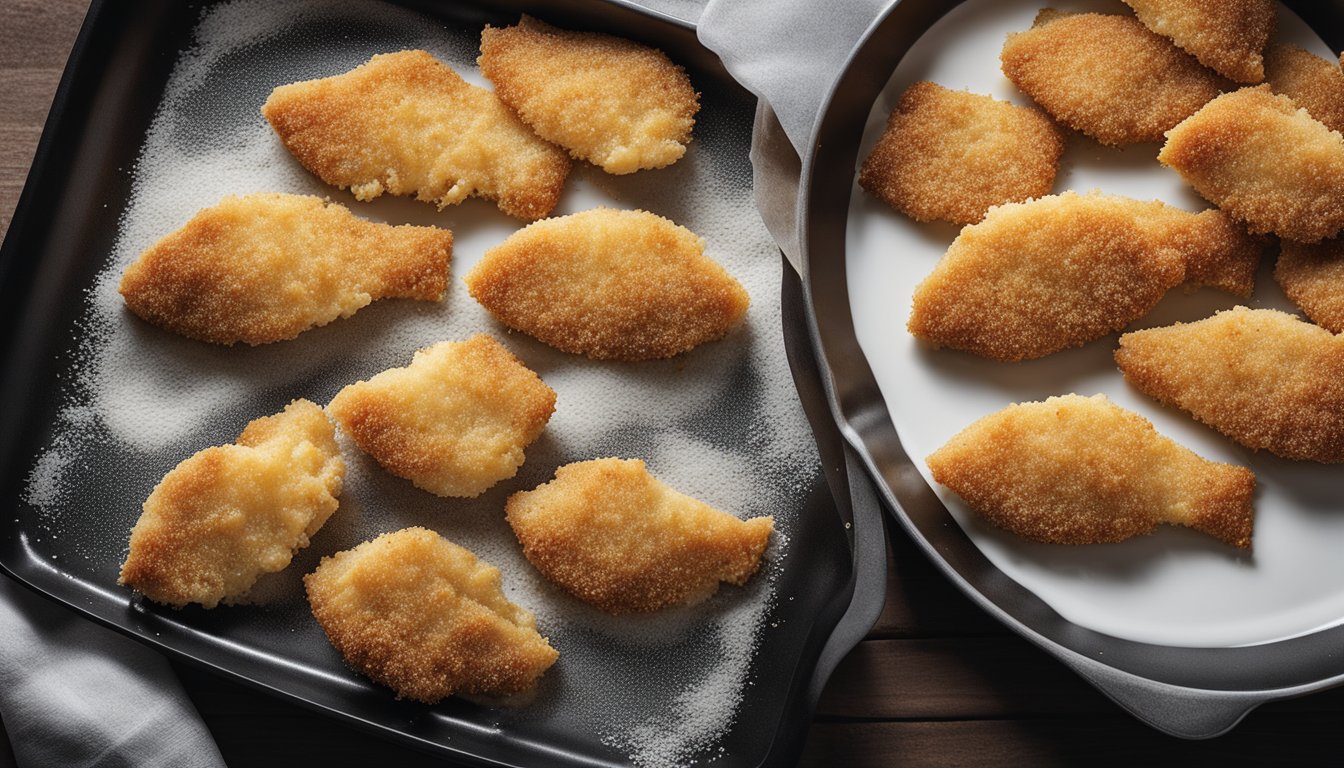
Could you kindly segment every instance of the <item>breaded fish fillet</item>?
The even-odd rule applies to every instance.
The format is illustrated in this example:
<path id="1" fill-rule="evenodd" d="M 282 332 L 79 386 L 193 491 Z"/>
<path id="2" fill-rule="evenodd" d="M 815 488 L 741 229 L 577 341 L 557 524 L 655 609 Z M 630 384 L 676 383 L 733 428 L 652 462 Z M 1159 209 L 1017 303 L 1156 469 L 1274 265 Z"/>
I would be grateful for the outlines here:
<path id="1" fill-rule="evenodd" d="M 513 493 L 506 505 L 507 519 L 523 547 L 524 555 L 544 576 L 578 598 L 610 613 L 655 611 L 672 605 L 698 603 L 716 592 L 721 581 L 741 586 L 757 571 L 774 525 L 771 517 L 742 520 L 675 491 L 652 476 L 642 461 L 609 458 L 573 463 L 557 469 L 555 479 L 531 491 Z"/>
<path id="2" fill-rule="evenodd" d="M 1344 464 L 1344 338 L 1281 311 L 1238 307 L 1197 322 L 1123 334 L 1115 358 L 1127 381 L 1152 397 L 1191 413 L 1195 418 L 1251 449 L 1264 449 L 1284 458 Z"/>
<path id="3" fill-rule="evenodd" d="M 1196 191 L 1231 215 L 1247 223 L 1252 232 L 1271 232 L 1285 239 L 1311 243 L 1333 236 L 1344 228 L 1344 138 L 1300 109 L 1286 96 L 1273 95 L 1266 85 L 1222 95 L 1171 130 L 1157 159 L 1178 171 Z"/>
<path id="4" fill-rule="evenodd" d="M 1275 278 L 1286 294 L 1315 323 L 1335 334 L 1344 332 L 1344 240 L 1332 239 L 1310 245 L 1283 241 L 1275 272 Z"/>
<path id="5" fill-rule="evenodd" d="M 501 322 L 564 351 L 600 359 L 632 361 L 671 357 L 723 336 L 741 321 L 749 305 L 748 293 L 720 265 L 704 255 L 704 241 L 689 230 L 653 213 L 600 208 L 530 224 L 487 252 L 465 279 L 471 295 Z"/>
<path id="6" fill-rule="evenodd" d="M 261 575 L 285 569 L 296 551 L 304 547 L 337 508 L 345 470 L 334 435 L 334 429 L 320 407 L 306 400 L 295 400 L 279 414 L 250 421 L 234 444 L 204 449 L 178 464 L 152 491 L 130 536 L 129 551 L 118 580 L 154 601 L 178 607 L 197 602 L 207 608 L 244 595 Z"/>
<path id="7" fill-rule="evenodd" d="M 375 300 L 388 297 L 440 301 L 446 289 L 452 246 L 452 232 L 434 227 L 377 224 L 357 218 L 344 207 L 316 197 L 274 193 L 227 197 L 217 205 L 199 212 L 181 228 L 159 240 L 125 270 L 119 289 L 129 309 L 145 320 L 188 337 L 229 346 L 239 341 L 253 345 L 291 339 L 304 331 L 350 315 Z"/>
<path id="8" fill-rule="evenodd" d="M 945 221 L 964 225 L 980 221 L 991 206 L 1047 195 L 1052 189 L 1064 143 L 1061 131 L 1041 112 L 965 91 L 953 91 L 923 80 L 908 87 L 889 117 L 884 132 L 861 167 L 859 186 L 917 221 Z"/>
<path id="9" fill-rule="evenodd" d="M 561 30 L 524 15 L 518 25 L 502 28 L 484 27 L 478 66 L 495 87 L 497 96 L 517 113 L 538 135 L 567 149 L 575 158 L 588 160 L 612 175 L 668 166 L 684 155 L 699 107 L 699 97 L 683 68 L 671 62 L 662 51 L 611 35 Z"/>
<path id="10" fill-rule="evenodd" d="M 537 631 L 533 614 L 509 601 L 502 592 L 500 572 L 465 549 L 424 528 L 414 527 L 383 535 L 322 560 L 316 571 L 303 578 L 312 612 L 333 645 L 353 668 L 404 697 L 432 705 L 453 694 L 502 696 L 525 691 L 555 662 L 559 655 Z"/>
<path id="11" fill-rule="evenodd" d="M 305 167 L 327 183 L 350 190 L 359 200 L 370 200 L 386 192 L 436 203 L 441 209 L 474 195 L 494 200 L 503 212 L 526 220 L 546 216 L 556 205 L 571 164 L 563 151 L 540 139 L 489 91 L 466 83 L 458 74 L 425 51 L 414 50 L 373 56 L 368 63 L 342 75 L 276 87 L 261 110 L 291 154 Z"/>
<path id="12" fill-rule="evenodd" d="M 328 411 L 341 425 L 348 435 L 390 473 L 411 480 L 415 486 L 441 496 L 473 498 L 503 479 L 512 478 L 524 460 L 524 449 L 539 437 L 554 410 L 556 395 L 539 377 L 490 336 L 481 333 L 463 342 L 444 342 L 419 350 L 408 367 L 388 369 L 365 381 L 345 386 L 328 405 Z"/>
<path id="13" fill-rule="evenodd" d="M 972 423 L 926 460 L 935 480 L 957 492 L 971 508 L 996 525 L 1018 535 L 1042 542 L 1073 545 L 1116 542 L 1150 532 L 1161 523 L 1189 526 L 1240 549 L 1251 547 L 1255 475 L 1245 468 L 1208 461 L 1157 432 L 1146 418 L 1112 404 L 1104 395 L 1085 397 L 1072 394 L 1039 402 L 1016 404 Z"/>
<path id="14" fill-rule="evenodd" d="M 1135 12 L 1140 21 L 1153 31 L 1173 40 L 1176 45 L 1193 55 L 1204 65 L 1239 83 L 1254 84 L 1264 79 L 1264 63 L 1262 55 L 1275 27 L 1276 13 L 1274 0 L 1124 0 Z"/>
<path id="15" fill-rule="evenodd" d="M 1131 17 L 1097 14 L 1043 14 L 1030 30 L 1009 35 L 1000 55 L 1002 70 L 1009 79 L 1059 121 L 1109 146 L 1161 140 L 1165 132 L 1219 94 L 1222 80 L 1184 52 Z"/>
<path id="16" fill-rule="evenodd" d="M 1296 46 L 1275 43 L 1268 47 L 1265 57 L 1265 78 L 1273 92 L 1290 97 L 1297 106 L 1306 109 L 1311 116 L 1333 130 L 1344 132 L 1344 74 L 1339 63 L 1324 59 Z"/>
<path id="17" fill-rule="evenodd" d="M 965 227 L 928 277 L 915 289 L 908 329 L 914 335 L 931 343 L 1003 361 L 1037 358 L 1099 338 L 1120 329 L 1150 311 L 1168 290 L 1188 280 L 1248 293 L 1262 246 L 1216 212 L 1191 214 L 1154 201 L 1146 202 L 1115 196 L 1069 193 L 992 208 L 982 223 Z"/>

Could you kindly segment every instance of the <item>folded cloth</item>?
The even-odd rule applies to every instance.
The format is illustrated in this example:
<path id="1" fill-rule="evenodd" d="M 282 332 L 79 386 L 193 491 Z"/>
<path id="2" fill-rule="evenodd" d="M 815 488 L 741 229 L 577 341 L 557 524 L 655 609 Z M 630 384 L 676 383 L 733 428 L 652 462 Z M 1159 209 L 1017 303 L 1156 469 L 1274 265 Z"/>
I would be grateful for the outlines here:
<path id="1" fill-rule="evenodd" d="M 152 649 L 94 623 L 25 589 L 0 574 L 0 714 L 19 768 L 105 766 L 221 768 L 225 765 L 213 740 L 165 659 Z"/>

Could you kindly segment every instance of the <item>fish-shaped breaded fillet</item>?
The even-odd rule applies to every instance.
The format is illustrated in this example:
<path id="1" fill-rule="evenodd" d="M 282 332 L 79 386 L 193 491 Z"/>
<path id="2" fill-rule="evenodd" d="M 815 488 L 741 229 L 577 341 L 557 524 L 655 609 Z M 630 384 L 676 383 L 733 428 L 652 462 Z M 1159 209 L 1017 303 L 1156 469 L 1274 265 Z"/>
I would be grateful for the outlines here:
<path id="1" fill-rule="evenodd" d="M 1265 78 L 1273 92 L 1290 97 L 1297 106 L 1306 109 L 1311 116 L 1333 130 L 1344 132 L 1344 74 L 1339 63 L 1324 59 L 1296 46 L 1276 43 L 1268 46 L 1265 59 Z"/>
<path id="2" fill-rule="evenodd" d="M 741 586 L 757 571 L 773 528 L 772 516 L 742 520 L 676 491 L 650 475 L 643 461 L 608 458 L 568 464 L 557 469 L 555 479 L 532 490 L 512 494 L 506 505 L 507 519 L 523 548 L 524 556 L 548 579 L 585 602 L 611 613 L 650 612 L 674 605 L 698 603 L 716 592 L 721 581 Z"/>
<path id="3" fill-rule="evenodd" d="M 1275 278 L 1286 294 L 1315 323 L 1335 334 L 1344 332 L 1344 240 L 1337 238 L 1310 245 L 1283 240 L 1275 271 Z"/>
<path id="4" fill-rule="evenodd" d="M 474 195 L 493 200 L 503 212 L 528 220 L 547 216 L 557 202 L 571 165 L 563 151 L 539 138 L 489 91 L 470 84 L 426 51 L 411 50 L 373 56 L 370 61 L 342 75 L 278 86 L 266 101 L 261 111 L 295 159 L 325 182 L 351 191 L 359 200 L 370 200 L 382 194 L 411 195 L 444 208 Z"/>
<path id="5" fill-rule="evenodd" d="M 1131 17 L 1097 14 L 1042 14 L 1031 29 L 1009 35 L 1000 54 L 1002 72 L 1057 120 L 1107 145 L 1119 145 L 1161 140 L 1165 132 L 1219 94 L 1222 81 L 1193 58 Z"/>
<path id="6" fill-rule="evenodd" d="M 923 80 L 908 87 L 888 119 L 886 128 L 860 170 L 859 185 L 880 199 L 917 221 L 945 221 L 964 225 L 980 221 L 991 206 L 1047 195 L 1052 189 L 1064 143 L 1060 129 L 1039 111 L 965 91 L 953 91 Z"/>
<path id="7" fill-rule="evenodd" d="M 229 346 L 239 341 L 252 345 L 292 339 L 304 331 L 350 315 L 375 300 L 388 297 L 438 301 L 446 291 L 453 236 L 447 229 L 411 225 L 393 226 L 360 220 L 340 205 L 310 196 L 272 193 L 227 197 L 215 206 L 200 211 L 181 228 L 159 240 L 125 270 L 119 289 L 129 309 L 145 320 L 188 337 Z"/>
<path id="8" fill-rule="evenodd" d="M 1150 532 L 1159 524 L 1187 525 L 1240 549 L 1251 547 L 1255 475 L 1245 468 L 1209 461 L 1157 432 L 1147 419 L 1113 404 L 1103 395 L 1088 397 L 1072 394 L 1039 402 L 1016 404 L 983 418 L 961 431 L 926 460 L 935 480 L 957 492 L 971 508 L 1001 528 L 1033 540 L 1070 545 L 1116 542 Z"/>
<path id="9" fill-rule="evenodd" d="M 537 631 L 534 614 L 510 602 L 501 591 L 501 572 L 465 549 L 424 528 L 414 527 L 383 535 L 324 559 L 314 572 L 303 578 L 312 612 L 329 639 L 351 667 L 404 697 L 432 705 L 453 694 L 504 696 L 527 690 L 555 661 L 559 655 Z"/>
<path id="10" fill-rule="evenodd" d="M 178 464 L 152 491 L 130 536 L 129 553 L 122 567 L 119 580 L 154 601 L 178 607 L 197 602 L 207 608 L 244 595 L 261 575 L 285 569 L 295 552 L 305 546 L 337 508 L 345 470 L 332 425 L 320 407 L 306 400 L 295 400 L 279 414 L 250 421 L 235 443 L 204 449 Z"/>
<path id="11" fill-rule="evenodd" d="M 465 279 L 472 296 L 502 323 L 564 351 L 599 359 L 633 361 L 671 357 L 723 336 L 742 320 L 750 301 L 747 292 L 720 266 L 704 254 L 704 241 L 689 230 L 650 212 L 600 208 L 530 224 L 487 252 Z"/>
<path id="12" fill-rule="evenodd" d="M 1127 381 L 1152 397 L 1191 413 L 1194 417 L 1250 449 L 1264 449 L 1284 458 L 1344 464 L 1344 338 L 1281 311 L 1238 307 L 1197 322 L 1138 331 L 1122 335 L 1115 358 Z"/>
<path id="13" fill-rule="evenodd" d="M 1117 196 L 1068 193 L 992 208 L 982 223 L 965 227 L 928 277 L 916 287 L 908 329 L 913 335 L 935 344 L 1006 362 L 1037 358 L 1099 338 L 1120 329 L 1149 312 L 1169 289 L 1188 281 L 1248 294 L 1263 245 L 1214 211 L 1190 214 L 1156 201 L 1139 201 Z"/>
<path id="14" fill-rule="evenodd" d="M 481 53 L 478 62 L 483 74 L 494 84 L 497 96 L 540 136 L 565 148 L 576 158 L 588 160 L 612 175 L 668 166 L 684 155 L 699 108 L 699 94 L 694 90 L 684 69 L 670 61 L 662 51 L 614 36 L 558 29 L 525 15 L 516 26 L 500 28 L 485 26 L 481 38 Z"/>
<path id="15" fill-rule="evenodd" d="M 1139 20 L 1151 30 L 1173 40 L 1177 46 L 1195 56 L 1202 64 L 1239 83 L 1254 84 L 1264 79 L 1263 53 L 1275 27 L 1276 13 L 1274 0 L 1124 0 L 1135 12 Z"/>
<path id="16" fill-rule="evenodd" d="M 1333 236 L 1344 228 L 1344 138 L 1315 119 L 1286 96 L 1271 94 L 1268 84 L 1219 96 L 1171 130 L 1157 159 L 1178 171 L 1196 191 L 1231 215 L 1247 223 L 1253 233 L 1271 232 L 1285 239 L 1311 243 Z"/>
<path id="17" fill-rule="evenodd" d="M 490 336 L 481 333 L 463 342 L 445 341 L 417 351 L 408 367 L 387 369 L 368 380 L 345 386 L 328 405 L 328 411 L 341 425 L 346 433 L 386 470 L 433 494 L 452 497 L 476 497 L 498 482 L 513 476 L 524 461 L 524 449 L 538 438 L 555 409 L 556 394 L 539 377 Z"/>

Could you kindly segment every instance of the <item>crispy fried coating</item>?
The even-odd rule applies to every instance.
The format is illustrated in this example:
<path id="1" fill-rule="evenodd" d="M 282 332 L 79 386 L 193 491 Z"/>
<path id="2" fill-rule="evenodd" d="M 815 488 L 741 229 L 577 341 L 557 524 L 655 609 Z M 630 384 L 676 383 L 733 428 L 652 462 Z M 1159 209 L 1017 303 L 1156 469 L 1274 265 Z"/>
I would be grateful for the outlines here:
<path id="1" fill-rule="evenodd" d="M 1335 334 L 1344 332 L 1344 240 L 1333 239 L 1310 245 L 1283 241 L 1275 272 L 1275 278 L 1286 294 L 1315 323 Z"/>
<path id="2" fill-rule="evenodd" d="M 1114 196 L 1069 193 L 992 208 L 982 223 L 965 227 L 928 277 L 916 288 L 908 330 L 927 342 L 1006 362 L 1037 358 L 1080 345 L 1120 329 L 1150 311 L 1168 290 L 1188 280 L 1248 292 L 1261 248 L 1215 212 L 1191 214 L 1164 205 Z"/>
<path id="3" fill-rule="evenodd" d="M 571 162 L 561 149 L 541 140 L 489 91 L 472 85 L 425 51 L 412 50 L 373 56 L 370 61 L 342 75 L 276 87 L 261 111 L 295 159 L 328 184 L 350 189 L 357 199 L 370 200 L 384 193 L 410 195 L 443 208 L 475 195 L 495 201 L 504 213 L 530 220 L 546 216 L 558 202 Z"/>
<path id="4" fill-rule="evenodd" d="M 649 474 L 643 461 L 608 458 L 568 464 L 557 469 L 555 479 L 531 491 L 513 493 L 506 505 L 507 519 L 522 546 L 525 556 L 545 577 L 577 597 L 609 613 L 650 612 L 674 605 L 698 603 L 716 592 L 721 581 L 741 586 L 757 571 L 774 525 L 772 516 L 742 520 L 675 491 Z"/>
<path id="5" fill-rule="evenodd" d="M 1275 3 L 1271 0 L 1124 0 L 1135 12 L 1139 20 L 1151 30 L 1173 40 L 1177 46 L 1195 56 L 1203 65 L 1236 82 L 1248 84 L 1259 83 L 1265 77 L 1263 54 L 1276 24 Z"/>
<path id="6" fill-rule="evenodd" d="M 488 252 L 465 279 L 471 295 L 501 322 L 561 350 L 597 359 L 635 361 L 670 357 L 724 336 L 743 319 L 749 303 L 748 293 L 720 265 L 704 255 L 704 241 L 689 230 L 653 213 L 600 208 L 530 224 Z"/>
<path id="7" fill-rule="evenodd" d="M 527 690 L 555 662 L 559 655 L 537 631 L 533 614 L 509 601 L 502 592 L 500 571 L 465 549 L 424 528 L 414 527 L 383 535 L 322 560 L 316 571 L 303 578 L 312 612 L 329 639 L 350 666 L 403 697 L 432 705 L 453 694 L 504 696 Z"/>
<path id="8" fill-rule="evenodd" d="M 328 405 L 328 411 L 341 425 L 348 435 L 390 473 L 410 480 L 419 488 L 444 497 L 476 497 L 498 482 L 513 476 L 524 461 L 524 449 L 539 437 L 554 410 L 556 395 L 539 377 L 490 336 L 481 333 L 463 342 L 444 342 L 419 350 L 408 367 L 387 369 L 368 380 L 345 386 Z"/>
<path id="9" fill-rule="evenodd" d="M 478 66 L 495 87 L 497 96 L 540 136 L 565 148 L 576 158 L 589 161 L 611 174 L 623 174 L 670 165 L 684 155 L 699 108 L 699 94 L 694 90 L 684 69 L 670 61 L 662 51 L 611 35 L 561 30 L 524 15 L 518 25 L 502 28 L 484 27 Z"/>
<path id="10" fill-rule="evenodd" d="M 1253 233 L 1271 232 L 1285 239 L 1314 243 L 1344 230 L 1344 138 L 1301 110 L 1288 97 L 1272 94 L 1267 85 L 1243 89 L 1218 97 L 1170 131 L 1158 159 L 1179 172 L 1196 191 L 1228 213 L 1247 223 Z"/>
<path id="11" fill-rule="evenodd" d="M 972 509 L 996 525 L 1018 535 L 1042 542 L 1073 545 L 1117 542 L 1152 531 L 1159 523 L 1185 525 L 1241 549 L 1251 547 L 1255 475 L 1245 468 L 1209 461 L 1157 432 L 1146 418 L 1112 404 L 1103 394 L 1087 397 L 1072 394 L 1039 402 L 1016 404 L 983 418 L 963 430 L 926 460 L 936 481 L 956 491 Z"/>
<path id="12" fill-rule="evenodd" d="M 1265 55 L 1265 78 L 1273 91 L 1291 98 L 1296 105 L 1307 110 L 1310 115 L 1333 130 L 1344 133 L 1344 73 L 1338 63 L 1324 59 L 1296 46 L 1276 43 L 1269 46 Z"/>
<path id="13" fill-rule="evenodd" d="M 128 267 L 118 287 L 129 309 L 149 322 L 188 337 L 225 345 L 241 342 L 255 345 L 291 339 L 304 331 L 350 315 L 377 299 L 390 297 L 440 301 L 446 289 L 453 237 L 448 230 L 432 227 L 378 224 L 357 218 L 344 207 L 316 197 L 273 193 L 227 197 L 217 205 L 199 212 L 181 228 L 159 240 Z"/>
<path id="14" fill-rule="evenodd" d="M 1152 397 L 1191 413 L 1194 417 L 1250 449 L 1264 449 L 1284 458 L 1344 464 L 1344 338 L 1281 311 L 1238 307 L 1197 322 L 1123 334 L 1115 358 L 1127 381 Z"/>
<path id="15" fill-rule="evenodd" d="M 1052 189 L 1064 143 L 1061 131 L 1041 112 L 973 93 L 947 89 L 925 80 L 908 87 L 888 119 L 885 130 L 860 169 L 859 186 L 917 221 L 946 221 L 963 225 L 979 222 L 991 206 L 1047 195 Z"/>
<path id="16" fill-rule="evenodd" d="M 1221 80 L 1187 54 L 1131 17 L 1097 14 L 1042 14 L 1031 29 L 1009 35 L 1000 55 L 1003 74 L 1057 120 L 1107 145 L 1119 145 L 1161 140 L 1164 133 L 1220 93 Z"/>
<path id="17" fill-rule="evenodd" d="M 334 435 L 334 429 L 320 407 L 306 400 L 295 400 L 279 414 L 250 421 L 234 444 L 207 448 L 176 465 L 152 491 L 130 536 L 129 554 L 122 566 L 119 581 L 154 601 L 178 607 L 197 602 L 207 609 L 245 594 L 262 574 L 284 570 L 295 552 L 305 546 L 337 508 L 345 469 Z"/>

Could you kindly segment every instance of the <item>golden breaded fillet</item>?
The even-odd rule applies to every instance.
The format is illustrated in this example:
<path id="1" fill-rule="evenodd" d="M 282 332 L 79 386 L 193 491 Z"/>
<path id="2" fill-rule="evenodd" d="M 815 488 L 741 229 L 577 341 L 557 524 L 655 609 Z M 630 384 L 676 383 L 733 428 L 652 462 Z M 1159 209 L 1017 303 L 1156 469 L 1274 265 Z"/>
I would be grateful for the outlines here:
<path id="1" fill-rule="evenodd" d="M 1127 381 L 1146 394 L 1191 413 L 1195 418 L 1251 449 L 1264 449 L 1284 458 L 1329 463 L 1344 463 L 1344 339 L 1289 314 L 1273 310 L 1238 307 L 1197 322 L 1123 334 L 1115 358 Z"/>
<path id="2" fill-rule="evenodd" d="M 411 480 L 415 486 L 441 496 L 475 497 L 498 482 L 513 476 L 524 461 L 524 449 L 538 437 L 554 411 L 556 395 L 539 377 L 490 336 L 481 333 L 463 342 L 444 342 L 419 350 L 408 367 L 387 369 L 368 380 L 344 387 L 328 405 L 328 411 L 341 425 L 348 435 L 390 473 Z"/>
<path id="3" fill-rule="evenodd" d="M 1265 78 L 1273 92 L 1287 96 L 1299 107 L 1306 109 L 1311 116 L 1333 130 L 1344 132 L 1344 73 L 1338 63 L 1324 59 L 1296 46 L 1275 43 L 1268 47 L 1265 57 Z"/>
<path id="4" fill-rule="evenodd" d="M 668 166 L 684 155 L 699 107 L 699 97 L 682 67 L 672 63 L 662 51 L 609 35 L 558 29 L 525 15 L 516 26 L 500 28 L 486 26 L 482 32 L 479 64 L 484 75 L 494 84 L 498 98 L 514 110 L 538 135 L 567 149 L 576 158 L 588 160 L 612 175 Z"/>
<path id="5" fill-rule="evenodd" d="M 1311 245 L 1283 241 L 1275 272 L 1275 278 L 1286 294 L 1315 323 L 1335 334 L 1344 332 L 1344 240 L 1332 239 Z"/>
<path id="6" fill-rule="evenodd" d="M 889 117 L 884 132 L 862 166 L 858 184 L 889 205 L 918 221 L 940 220 L 964 225 L 980 221 L 991 206 L 1048 195 L 1053 185 L 1064 143 L 1060 130 L 1041 112 L 970 92 L 949 90 L 925 80 L 909 87 Z"/>
<path id="7" fill-rule="evenodd" d="M 489 91 L 472 85 L 424 50 L 378 55 L 346 74 L 276 87 L 261 111 L 296 160 L 327 183 L 350 190 L 359 200 L 370 200 L 386 192 L 436 203 L 441 209 L 474 195 L 494 200 L 503 212 L 528 220 L 546 216 L 557 203 L 571 163 L 562 151 L 540 139 Z"/>
<path id="8" fill-rule="evenodd" d="M 1117 542 L 1149 532 L 1161 523 L 1189 526 L 1238 548 L 1251 547 L 1255 475 L 1245 468 L 1208 461 L 1157 432 L 1146 418 L 1112 404 L 1104 395 L 1085 397 L 1072 394 L 1039 402 L 1016 404 L 972 423 L 926 460 L 935 480 L 957 492 L 971 508 L 996 525 L 1018 535 L 1042 542 L 1073 545 Z"/>
<path id="9" fill-rule="evenodd" d="M 1261 248 L 1240 237 L 1217 213 L 1190 214 L 1165 205 L 1114 196 L 1068 193 L 992 208 L 982 223 L 965 227 L 928 277 L 915 290 L 908 328 L 912 334 L 931 343 L 1003 361 L 1037 358 L 1099 338 L 1120 329 L 1150 311 L 1168 290 L 1193 277 L 1197 282 L 1247 292 Z"/>
<path id="10" fill-rule="evenodd" d="M 1030 30 L 1009 35 L 1000 55 L 1002 70 L 1009 79 L 1059 121 L 1109 146 L 1161 140 L 1164 133 L 1220 93 L 1220 79 L 1170 42 L 1129 17 L 1088 13 L 1044 15 Z"/>
<path id="11" fill-rule="evenodd" d="M 334 429 L 320 407 L 306 400 L 295 400 L 279 414 L 250 421 L 234 444 L 207 448 L 176 465 L 152 491 L 130 536 L 129 554 L 122 566 L 119 581 L 154 601 L 178 607 L 197 602 L 207 608 L 245 594 L 262 574 L 280 571 L 289 564 L 294 553 L 305 546 L 337 508 L 345 470 L 334 435 Z"/>
<path id="12" fill-rule="evenodd" d="M 353 668 L 395 691 L 398 697 L 434 704 L 453 694 L 504 696 L 527 690 L 555 661 L 559 655 L 537 631 L 534 615 L 509 601 L 502 592 L 500 572 L 465 549 L 424 528 L 414 527 L 383 535 L 322 560 L 317 569 L 304 578 L 311 610 L 332 644 Z"/>
<path id="13" fill-rule="evenodd" d="M 1196 191 L 1228 213 L 1247 223 L 1253 233 L 1271 232 L 1291 241 L 1317 242 L 1344 230 L 1344 138 L 1301 110 L 1288 97 L 1273 95 L 1267 85 L 1244 89 L 1218 97 L 1170 131 L 1158 159 L 1179 172 Z"/>
<path id="14" fill-rule="evenodd" d="M 1239 83 L 1255 84 L 1264 79 L 1264 63 L 1262 55 L 1275 27 L 1275 3 L 1271 0 L 1124 0 L 1135 12 L 1139 20 L 1151 30 L 1173 40 L 1177 46 L 1195 56 L 1202 64 Z"/>
<path id="15" fill-rule="evenodd" d="M 650 212 L 600 208 L 530 224 L 490 250 L 465 279 L 471 294 L 501 322 L 564 351 L 600 359 L 635 361 L 670 357 L 724 336 L 743 318 L 750 300 L 745 290 L 722 267 L 703 254 L 704 241 L 690 231 Z"/>
<path id="16" fill-rule="evenodd" d="M 129 309 L 146 321 L 191 338 L 228 345 L 241 341 L 253 345 L 290 339 L 307 330 L 353 314 L 376 299 L 392 297 L 439 301 L 446 290 L 453 236 L 446 228 L 379 224 L 358 219 L 342 206 L 315 197 L 285 194 L 254 194 L 241 197 L 229 196 L 216 206 L 202 210 L 183 226 L 146 250 L 124 273 L 119 289 Z"/>
<path id="17" fill-rule="evenodd" d="M 741 586 L 756 572 L 774 526 L 772 516 L 742 520 L 675 491 L 652 476 L 642 461 L 609 458 L 574 463 L 558 468 L 554 480 L 535 489 L 511 495 L 506 506 L 507 519 L 522 546 L 524 555 L 544 576 L 578 598 L 610 613 L 657 611 L 668 606 L 700 602 L 716 592 L 721 581 Z"/>

